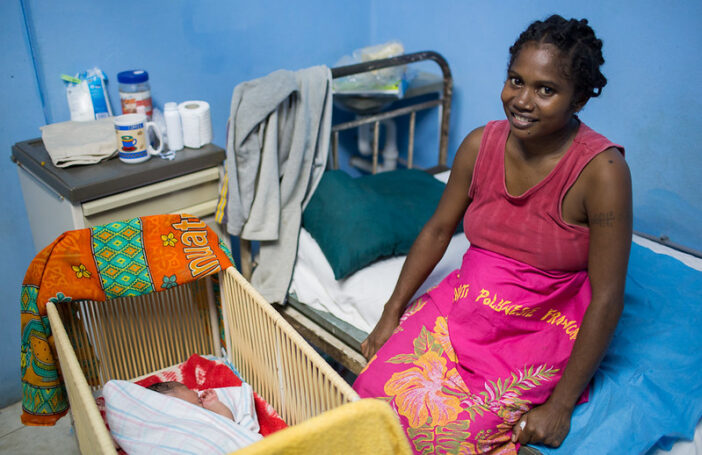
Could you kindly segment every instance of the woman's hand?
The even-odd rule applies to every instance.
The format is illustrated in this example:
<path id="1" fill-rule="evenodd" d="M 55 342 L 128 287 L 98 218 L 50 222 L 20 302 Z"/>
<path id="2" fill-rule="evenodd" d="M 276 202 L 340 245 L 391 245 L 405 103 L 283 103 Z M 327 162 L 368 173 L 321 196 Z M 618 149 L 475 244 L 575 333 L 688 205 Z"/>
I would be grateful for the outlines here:
<path id="1" fill-rule="evenodd" d="M 512 442 L 518 442 L 522 444 L 533 443 L 538 443 L 553 447 L 559 447 L 569 432 L 570 428 L 570 422 L 573 410 L 574 409 L 548 402 L 536 407 L 530 411 L 523 415 L 513 428 Z"/>
<path id="2" fill-rule="evenodd" d="M 369 361 L 375 354 L 385 343 L 390 337 L 397 326 L 398 325 L 399 317 L 388 313 L 385 310 L 379 321 L 373 330 L 365 340 L 361 343 L 361 351 L 364 357 Z"/>

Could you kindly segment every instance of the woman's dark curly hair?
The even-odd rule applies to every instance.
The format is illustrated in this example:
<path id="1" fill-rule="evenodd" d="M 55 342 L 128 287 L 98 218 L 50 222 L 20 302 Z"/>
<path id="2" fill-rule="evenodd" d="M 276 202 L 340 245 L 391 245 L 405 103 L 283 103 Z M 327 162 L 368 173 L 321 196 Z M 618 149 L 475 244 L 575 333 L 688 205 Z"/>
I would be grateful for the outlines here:
<path id="1" fill-rule="evenodd" d="M 554 45 L 570 58 L 570 68 L 564 68 L 565 75 L 574 81 L 575 87 L 574 102 L 586 101 L 590 98 L 599 96 L 607 81 L 605 77 L 600 71 L 600 66 L 605 62 L 602 53 L 602 41 L 596 37 L 594 32 L 588 24 L 587 19 L 578 20 L 574 19 L 567 20 L 559 15 L 553 15 L 544 21 L 535 21 L 523 32 L 509 49 L 510 55 L 509 67 L 511 67 L 525 43 L 529 42 L 548 43 Z"/>

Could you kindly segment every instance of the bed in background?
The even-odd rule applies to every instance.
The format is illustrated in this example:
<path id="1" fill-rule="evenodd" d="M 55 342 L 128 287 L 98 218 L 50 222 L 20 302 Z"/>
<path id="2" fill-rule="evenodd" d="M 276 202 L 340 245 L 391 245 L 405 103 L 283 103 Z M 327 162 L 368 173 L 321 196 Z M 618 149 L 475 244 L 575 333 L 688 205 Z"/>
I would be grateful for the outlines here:
<path id="1" fill-rule="evenodd" d="M 545 453 L 659 453 L 670 448 L 677 455 L 702 453 L 702 385 L 699 367 L 702 362 L 702 337 L 698 337 L 702 319 L 702 259 L 691 252 L 682 252 L 635 234 L 627 280 L 625 309 L 609 351 L 593 381 L 590 402 L 577 408 L 573 418 L 571 433 L 560 449 L 530 448 Z M 374 218 L 391 209 L 381 206 L 368 221 L 318 216 L 315 222 L 304 220 L 287 304 L 276 308 L 306 339 L 354 373 L 358 373 L 367 363 L 360 353 L 360 345 L 377 321 L 399 275 L 404 258 L 401 254 L 387 258 L 387 244 L 374 260 L 348 267 L 349 258 L 331 258 L 329 239 L 319 241 L 325 232 L 336 238 L 339 250 L 354 258 L 368 253 L 356 251 L 373 242 L 366 228 L 378 224 Z M 439 182 L 448 178 L 446 163 L 452 87 L 451 74 L 447 62 L 435 52 L 424 52 L 333 69 L 331 74 L 336 77 L 429 59 L 437 63 L 443 72 L 443 85 L 438 98 L 412 105 L 410 100 L 396 109 L 333 125 L 331 169 L 338 169 L 338 133 L 370 122 L 374 131 L 372 169 L 376 171 L 378 163 L 379 121 L 409 114 L 409 138 L 403 166 L 413 168 L 415 120 L 417 110 L 439 108 L 439 149 L 437 167 L 429 170 L 429 180 Z M 345 209 L 372 184 L 354 182 L 355 197 L 332 193 L 343 187 L 344 177 L 338 176 L 325 186 L 326 175 L 302 218 L 307 218 L 317 196 L 321 194 L 328 200 L 315 209 L 323 214 L 337 201 L 338 206 Z M 456 233 L 442 260 L 417 294 L 436 284 L 447 274 L 459 266 L 468 243 L 463 233 Z M 242 262 L 251 265 L 247 246 L 244 242 Z M 362 241 L 351 241 L 361 228 Z M 411 182 L 415 174 L 399 171 Z M 434 187 L 426 178 L 421 185 Z M 392 239 L 393 246 L 405 240 Z"/>
<path id="2" fill-rule="evenodd" d="M 448 135 L 453 85 L 450 67 L 442 55 L 432 51 L 423 51 L 389 58 L 340 67 L 331 69 L 332 77 L 336 79 L 363 73 L 423 62 L 434 62 L 441 72 L 440 76 L 425 72 L 419 72 L 397 103 L 390 104 L 391 109 L 384 109 L 389 103 L 378 102 L 377 109 L 368 108 L 376 102 L 373 95 L 365 96 L 361 94 L 343 95 L 344 105 L 362 106 L 364 114 L 349 121 L 332 121 L 331 152 L 327 167 L 336 171 L 339 167 L 339 133 L 370 125 L 372 133 L 371 152 L 368 167 L 373 175 L 382 167 L 380 144 L 382 123 L 392 119 L 406 119 L 407 139 L 406 148 L 398 159 L 399 167 L 410 169 L 416 168 L 414 144 L 417 116 L 427 112 L 437 112 L 439 120 L 436 137 L 439 147 L 432 152 L 436 158 L 435 165 L 425 171 L 435 173 L 447 170 Z M 333 358 L 354 373 L 358 373 L 366 363 L 360 353 L 360 343 L 365 337 L 365 332 L 328 312 L 323 311 L 323 305 L 316 305 L 314 301 L 307 302 L 295 294 L 290 294 L 286 304 L 278 307 L 281 313 L 300 333 Z M 245 277 L 249 278 L 256 261 L 252 258 L 250 241 L 241 240 L 240 244 L 242 273 Z M 403 185 L 410 185 L 419 178 L 415 174 L 402 177 Z M 326 231 L 323 221 L 318 220 L 318 231 Z M 308 232 L 303 229 L 301 239 L 309 238 Z M 414 237 L 410 234 L 411 238 L 405 246 L 407 251 Z M 343 275 L 350 275 L 349 269 Z M 305 284 L 298 289 L 306 289 Z M 428 184 L 425 178 L 422 184 Z M 431 209 L 435 207 L 436 198 Z M 439 194 L 434 191 L 433 197 Z M 314 194 L 323 193 L 318 190 Z"/>

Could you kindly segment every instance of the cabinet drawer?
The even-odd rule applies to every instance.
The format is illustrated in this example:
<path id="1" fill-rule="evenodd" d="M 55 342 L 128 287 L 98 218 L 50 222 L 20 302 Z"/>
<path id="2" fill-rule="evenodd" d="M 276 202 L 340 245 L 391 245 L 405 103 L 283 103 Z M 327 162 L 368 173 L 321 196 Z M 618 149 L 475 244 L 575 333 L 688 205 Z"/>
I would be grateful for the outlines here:
<path id="1" fill-rule="evenodd" d="M 186 175 L 103 198 L 83 203 L 82 210 L 86 227 L 102 224 L 117 220 L 149 215 L 186 212 L 201 217 L 214 212 L 219 192 L 219 167 L 214 167 Z"/>

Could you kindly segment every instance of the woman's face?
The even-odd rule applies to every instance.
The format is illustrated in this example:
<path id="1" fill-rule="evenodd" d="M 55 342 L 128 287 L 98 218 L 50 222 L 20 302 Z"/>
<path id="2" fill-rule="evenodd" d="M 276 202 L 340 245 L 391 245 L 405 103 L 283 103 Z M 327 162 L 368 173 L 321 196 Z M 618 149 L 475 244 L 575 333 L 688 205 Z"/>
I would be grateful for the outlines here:
<path id="1" fill-rule="evenodd" d="M 574 82 L 564 75 L 563 68 L 569 63 L 558 48 L 550 44 L 528 42 L 522 47 L 508 71 L 508 76 L 501 94 L 504 110 L 511 126 L 511 133 L 518 138 L 523 139 L 542 138 L 554 133 L 559 132 L 565 128 L 582 105 L 574 106 Z"/>

